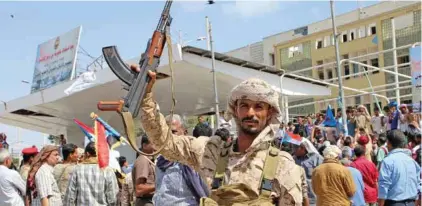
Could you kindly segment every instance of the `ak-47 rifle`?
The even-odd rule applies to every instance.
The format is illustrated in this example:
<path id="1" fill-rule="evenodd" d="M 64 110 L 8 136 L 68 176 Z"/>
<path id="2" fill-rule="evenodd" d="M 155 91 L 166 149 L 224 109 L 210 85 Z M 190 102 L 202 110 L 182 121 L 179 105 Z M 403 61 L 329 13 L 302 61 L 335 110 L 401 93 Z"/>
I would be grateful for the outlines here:
<path id="1" fill-rule="evenodd" d="M 123 100 L 111 102 L 109 101 L 100 101 L 97 106 L 100 111 L 115 111 L 121 114 L 123 119 L 125 128 L 129 142 L 134 150 L 144 155 L 156 155 L 143 153 L 137 148 L 136 139 L 134 132 L 133 118 L 137 117 L 140 109 L 141 103 L 145 95 L 146 87 L 151 78 L 148 75 L 148 71 L 155 71 L 159 65 L 160 59 L 167 39 L 166 35 L 173 19 L 170 15 L 170 8 L 172 4 L 172 0 L 167 0 L 161 15 L 161 17 L 151 39 L 149 39 L 146 50 L 141 56 L 139 63 L 140 68 L 140 72 L 134 71 L 129 68 L 119 55 L 116 46 L 110 46 L 102 48 L 103 55 L 110 68 L 117 77 L 127 85 L 123 88 L 129 91 Z"/>

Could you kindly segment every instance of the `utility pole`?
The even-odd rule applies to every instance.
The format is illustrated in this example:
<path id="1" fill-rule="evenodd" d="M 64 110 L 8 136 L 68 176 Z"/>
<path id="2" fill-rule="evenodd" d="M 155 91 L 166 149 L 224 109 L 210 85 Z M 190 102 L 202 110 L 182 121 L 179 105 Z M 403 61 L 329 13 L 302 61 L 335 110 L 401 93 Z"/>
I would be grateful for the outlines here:
<path id="1" fill-rule="evenodd" d="M 220 118 L 219 113 L 219 103 L 218 96 L 217 83 L 215 67 L 215 60 L 214 47 L 212 35 L 212 25 L 213 24 L 209 23 L 208 18 L 206 18 L 207 20 L 208 30 L 207 35 L 209 38 L 210 49 L 211 49 L 212 64 L 213 82 L 214 86 L 215 104 L 215 114 L 217 125 L 216 129 L 218 129 L 218 123 Z"/>
<path id="2" fill-rule="evenodd" d="M 330 0 L 331 13 L 332 21 L 333 33 L 334 37 L 335 49 L 336 58 L 337 66 L 337 70 L 338 82 L 339 88 L 338 88 L 341 100 L 341 105 L 342 115 L 342 122 L 345 133 L 345 135 L 348 135 L 347 121 L 345 101 L 343 89 L 342 78 L 341 79 L 342 73 L 341 74 L 340 56 L 338 42 L 338 37 L 336 25 L 335 21 L 334 2 L 333 0 Z"/>
<path id="3" fill-rule="evenodd" d="M 395 88 L 396 88 L 395 92 L 396 100 L 397 104 L 400 105 L 400 94 L 399 83 L 397 61 L 397 50 L 395 50 L 396 48 L 396 36 L 395 21 L 393 16 L 391 19 L 392 37 L 392 48 L 394 49 L 393 52 L 393 60 L 395 76 Z"/>

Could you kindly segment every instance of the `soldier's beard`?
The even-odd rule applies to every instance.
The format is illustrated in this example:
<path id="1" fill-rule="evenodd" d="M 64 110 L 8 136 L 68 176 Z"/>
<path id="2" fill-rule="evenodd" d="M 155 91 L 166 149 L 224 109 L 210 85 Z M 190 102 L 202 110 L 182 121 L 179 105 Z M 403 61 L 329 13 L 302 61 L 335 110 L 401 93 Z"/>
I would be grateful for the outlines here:
<path id="1" fill-rule="evenodd" d="M 237 126 L 238 129 L 239 127 L 239 132 L 240 132 L 246 135 L 251 136 L 255 136 L 255 137 L 260 134 L 263 129 L 259 127 L 259 124 L 257 127 L 253 127 L 246 125 L 242 124 L 241 120 L 235 119 Z"/>

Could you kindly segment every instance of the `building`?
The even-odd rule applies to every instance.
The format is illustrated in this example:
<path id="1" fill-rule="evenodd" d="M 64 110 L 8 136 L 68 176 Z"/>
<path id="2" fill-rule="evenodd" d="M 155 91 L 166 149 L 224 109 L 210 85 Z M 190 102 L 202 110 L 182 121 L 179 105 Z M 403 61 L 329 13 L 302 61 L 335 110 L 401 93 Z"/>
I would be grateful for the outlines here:
<path id="1" fill-rule="evenodd" d="M 341 59 L 348 59 L 392 48 L 392 39 L 391 18 L 394 16 L 396 32 L 396 47 L 421 42 L 421 2 L 411 1 L 386 1 L 336 16 L 337 29 L 339 34 L 339 47 Z M 335 61 L 334 39 L 332 33 L 331 18 L 295 29 L 270 36 L 265 38 L 261 41 L 226 53 L 230 55 L 269 65 L 288 71 L 293 71 L 301 69 L 330 63 Z M 343 80 L 344 86 L 370 91 L 368 81 L 364 75 L 352 75 L 362 71 L 367 68 L 354 64 L 343 64 L 341 69 L 342 75 L 351 75 Z M 334 64 L 299 73 L 302 75 L 323 81 L 337 83 L 337 72 Z M 393 52 L 378 54 L 356 59 L 357 61 L 377 67 L 393 66 Z M 290 114 L 308 114 L 325 110 L 328 104 L 336 108 L 337 101 L 321 102 L 288 110 Z M 373 70 L 369 75 L 373 87 L 394 83 L 394 75 Z M 375 107 L 376 99 L 369 95 L 346 98 L 346 106 L 364 104 L 371 112 Z M 305 99 L 289 104 L 291 105 L 311 102 L 323 99 L 338 98 L 338 88 L 333 88 L 331 97 Z M 409 49 L 397 50 L 397 58 L 398 64 L 409 62 Z M 411 88 L 400 90 L 401 102 L 406 103 L 411 103 Z M 398 68 L 401 74 L 410 75 L 410 66 L 403 66 Z M 390 98 L 395 98 L 395 91 L 377 93 Z M 344 90 L 346 96 L 357 93 Z M 381 107 L 386 105 L 386 101 L 379 99 Z M 409 82 L 399 86 L 403 87 L 410 85 Z M 390 87 L 376 89 L 383 90 L 394 87 Z M 400 77 L 399 81 L 409 80 Z"/>

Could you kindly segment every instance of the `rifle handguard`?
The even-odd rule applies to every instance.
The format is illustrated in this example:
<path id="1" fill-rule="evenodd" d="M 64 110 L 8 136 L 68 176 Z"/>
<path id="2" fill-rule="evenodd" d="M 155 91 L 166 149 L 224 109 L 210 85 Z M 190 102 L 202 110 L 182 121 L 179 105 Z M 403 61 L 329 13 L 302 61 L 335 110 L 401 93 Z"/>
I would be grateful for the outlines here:
<path id="1" fill-rule="evenodd" d="M 100 101 L 97 105 L 98 110 L 103 111 L 112 111 L 121 112 L 122 110 L 124 101 L 122 100 L 118 101 Z"/>

